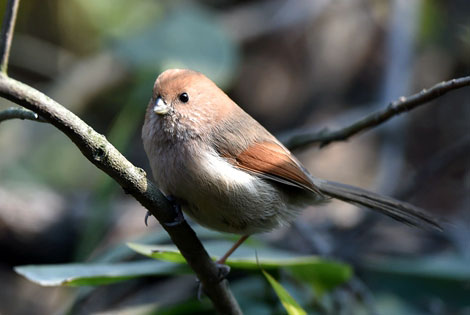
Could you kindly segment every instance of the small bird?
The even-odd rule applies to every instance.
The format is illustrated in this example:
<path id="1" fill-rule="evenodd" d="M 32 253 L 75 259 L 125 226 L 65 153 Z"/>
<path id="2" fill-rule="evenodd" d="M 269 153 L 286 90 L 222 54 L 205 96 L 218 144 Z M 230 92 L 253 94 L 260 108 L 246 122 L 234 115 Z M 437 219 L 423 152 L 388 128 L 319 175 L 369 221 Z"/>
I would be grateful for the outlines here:
<path id="1" fill-rule="evenodd" d="M 353 204 L 365 206 L 383 213 L 399 221 L 416 226 L 428 226 L 441 229 L 437 220 L 413 205 L 358 188 L 313 177 L 291 153 L 277 139 L 252 117 L 244 111 L 207 77 L 199 72 L 185 69 L 170 69 L 160 74 L 154 83 L 153 94 L 148 106 L 142 131 L 143 144 L 150 163 L 154 178 L 161 191 L 190 217 L 199 224 L 214 230 L 243 235 L 240 239 L 218 262 L 223 264 L 227 258 L 249 235 L 272 230 L 291 223 L 306 205 L 322 203 L 333 197 Z"/>

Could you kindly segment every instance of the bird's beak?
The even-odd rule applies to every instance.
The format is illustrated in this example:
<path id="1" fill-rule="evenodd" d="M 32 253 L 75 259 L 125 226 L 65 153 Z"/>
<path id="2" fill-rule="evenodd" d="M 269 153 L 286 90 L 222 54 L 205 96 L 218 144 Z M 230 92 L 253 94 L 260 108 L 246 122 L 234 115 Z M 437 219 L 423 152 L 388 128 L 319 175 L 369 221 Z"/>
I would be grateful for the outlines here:
<path id="1" fill-rule="evenodd" d="M 156 101 L 155 99 L 155 104 L 153 108 L 153 110 L 156 114 L 163 115 L 169 112 L 170 108 L 161 97 L 157 97 Z"/>

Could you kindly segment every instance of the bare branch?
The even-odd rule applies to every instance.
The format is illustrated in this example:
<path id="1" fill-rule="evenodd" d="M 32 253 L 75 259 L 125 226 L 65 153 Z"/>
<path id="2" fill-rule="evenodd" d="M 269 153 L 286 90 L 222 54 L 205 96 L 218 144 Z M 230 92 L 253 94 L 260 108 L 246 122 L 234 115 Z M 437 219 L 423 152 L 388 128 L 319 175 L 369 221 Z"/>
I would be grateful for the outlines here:
<path id="1" fill-rule="evenodd" d="M 99 134 L 74 114 L 47 96 L 31 87 L 8 77 L 4 74 L 0 74 L 0 96 L 27 108 L 35 112 L 60 130 L 72 140 L 88 160 L 111 177 L 122 186 L 124 190 L 136 199 L 155 216 L 169 234 L 172 240 L 179 249 L 200 280 L 207 295 L 212 301 L 217 312 L 223 314 L 242 314 L 239 306 L 228 287 L 227 281 L 220 281 L 218 268 L 208 255 L 195 233 L 185 221 L 175 226 L 169 226 L 165 224 L 176 221 L 175 212 L 169 202 L 146 176 L 145 171 L 133 165 L 113 146 L 109 143 L 103 135 Z"/>
<path id="2" fill-rule="evenodd" d="M 332 131 L 325 129 L 319 132 L 303 131 L 294 131 L 290 132 L 286 135 L 281 137 L 282 142 L 290 149 L 294 149 L 317 143 L 322 147 L 327 145 L 335 141 L 342 141 L 346 140 L 352 136 L 377 126 L 381 124 L 395 116 L 404 112 L 409 111 L 441 96 L 450 91 L 458 89 L 470 85 L 470 76 L 468 76 L 441 82 L 428 89 L 424 89 L 420 92 L 408 97 L 402 97 L 395 101 L 390 103 L 387 107 L 370 114 L 346 127 Z"/>
<path id="3" fill-rule="evenodd" d="M 0 123 L 3 121 L 7 120 L 12 119 L 30 120 L 40 122 L 45 122 L 41 117 L 40 119 L 39 115 L 32 111 L 22 108 L 16 107 L 12 107 L 5 110 L 1 111 L 0 112 Z"/>
<path id="4" fill-rule="evenodd" d="M 2 30 L 0 40 L 0 71 L 6 74 L 7 72 L 8 62 L 11 45 L 16 19 L 17 12 L 19 4 L 19 0 L 8 0 L 6 7 L 2 26 Z"/>

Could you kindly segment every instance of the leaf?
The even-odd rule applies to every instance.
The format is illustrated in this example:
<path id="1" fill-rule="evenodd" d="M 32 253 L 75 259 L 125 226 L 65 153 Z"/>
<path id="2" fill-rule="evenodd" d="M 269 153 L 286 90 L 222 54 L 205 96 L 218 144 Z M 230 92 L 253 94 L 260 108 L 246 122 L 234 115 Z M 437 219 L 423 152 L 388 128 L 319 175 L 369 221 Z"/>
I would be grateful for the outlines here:
<path id="1" fill-rule="evenodd" d="M 346 282 L 350 279 L 353 273 L 352 268 L 345 264 L 337 262 L 324 260 L 313 265 L 296 265 L 289 268 L 292 272 L 293 276 L 302 282 L 306 282 L 311 284 L 315 290 L 317 294 L 322 295 L 325 291 L 329 291 Z"/>
<path id="2" fill-rule="evenodd" d="M 246 244 L 244 244 L 233 253 L 226 262 L 227 265 L 233 268 L 253 270 L 266 269 L 276 269 L 282 267 L 286 267 L 290 269 L 294 275 L 303 282 L 307 281 L 322 292 L 326 290 L 330 290 L 336 286 L 343 283 L 349 279 L 352 274 L 352 270 L 350 266 L 346 264 L 320 258 L 316 256 L 299 256 L 295 253 L 261 246 L 251 247 Z M 174 245 L 147 245 L 132 243 L 128 243 L 128 246 L 137 252 L 152 258 L 181 263 L 185 262 L 184 258 Z M 206 248 L 214 260 L 222 256 L 234 243 L 224 241 L 209 241 L 204 243 Z"/>
<path id="3" fill-rule="evenodd" d="M 282 304 L 286 310 L 288 314 L 294 315 L 298 315 L 307 314 L 306 311 L 301 308 L 295 300 L 282 286 L 279 282 L 278 282 L 269 274 L 266 271 L 262 270 L 263 274 L 271 285 L 278 296 Z"/>
<path id="4" fill-rule="evenodd" d="M 148 245 L 133 243 L 126 244 L 133 250 L 143 255 L 156 259 L 164 260 L 166 261 L 180 263 L 184 263 L 186 262 L 184 258 L 180 253 L 174 246 L 170 245 Z"/>
<path id="5" fill-rule="evenodd" d="M 121 260 L 130 260 L 128 259 L 137 253 L 130 249 L 126 243 L 120 243 L 113 247 L 107 249 L 97 256 L 94 257 L 92 261 L 98 263 L 102 263 L 115 262 Z M 145 244 L 154 244 L 165 243 L 172 242 L 168 234 L 165 230 L 161 229 L 156 229 L 151 232 L 134 239 L 134 242 Z M 233 235 L 216 232 L 199 226 L 195 226 L 194 229 L 200 239 L 205 239 L 216 238 L 216 239 L 233 237 Z"/>
<path id="6" fill-rule="evenodd" d="M 227 260 L 227 265 L 235 268 L 246 269 L 259 269 L 259 267 L 270 269 L 285 266 L 291 266 L 306 265 L 311 266 L 325 263 L 326 261 L 316 256 L 299 256 L 295 253 L 266 247 L 250 247 L 242 244 Z M 173 262 L 184 263 L 185 259 L 174 245 L 148 245 L 133 243 L 128 243 L 128 246 L 139 253 L 155 259 L 159 259 Z M 205 243 L 205 247 L 208 251 L 214 260 L 220 258 L 234 243 L 223 241 L 209 241 Z M 256 259 L 256 254 L 259 259 L 259 264 Z"/>
<path id="7" fill-rule="evenodd" d="M 135 256 L 135 251 L 133 251 L 124 243 L 120 243 L 112 247 L 106 249 L 91 259 L 93 263 L 108 263 L 120 261 L 125 260 L 129 260 L 134 254 Z M 134 240 L 140 243 L 149 244 L 161 243 L 169 241 L 169 237 L 167 233 L 163 230 L 156 229 L 151 232 L 141 236 Z"/>
<path id="8" fill-rule="evenodd" d="M 107 284 L 143 276 L 156 275 L 170 275 L 178 273 L 188 273 L 190 268 L 166 262 L 158 262 L 151 260 L 144 260 L 142 261 L 101 264 L 68 264 L 46 265 L 34 265 L 18 266 L 14 268 L 15 271 L 29 280 L 44 286 L 81 286 L 100 285 Z"/>

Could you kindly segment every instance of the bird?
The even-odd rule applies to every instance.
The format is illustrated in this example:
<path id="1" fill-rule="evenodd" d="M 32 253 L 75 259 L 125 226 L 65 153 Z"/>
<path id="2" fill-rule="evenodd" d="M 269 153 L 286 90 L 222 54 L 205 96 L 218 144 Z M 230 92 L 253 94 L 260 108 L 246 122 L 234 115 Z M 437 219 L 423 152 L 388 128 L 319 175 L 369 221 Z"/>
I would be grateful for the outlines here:
<path id="1" fill-rule="evenodd" d="M 274 230 L 292 223 L 307 205 L 319 205 L 333 198 L 357 205 L 368 207 L 409 225 L 442 229 L 438 220 L 421 209 L 408 203 L 352 186 L 314 177 L 285 146 L 258 122 L 240 107 L 208 77 L 197 71 L 186 69 L 170 69 L 161 73 L 155 81 L 152 96 L 147 107 L 142 133 L 143 143 L 156 184 L 165 196 L 195 222 L 210 229 L 242 235 L 240 239 L 217 262 L 221 265 L 250 235 Z"/>

